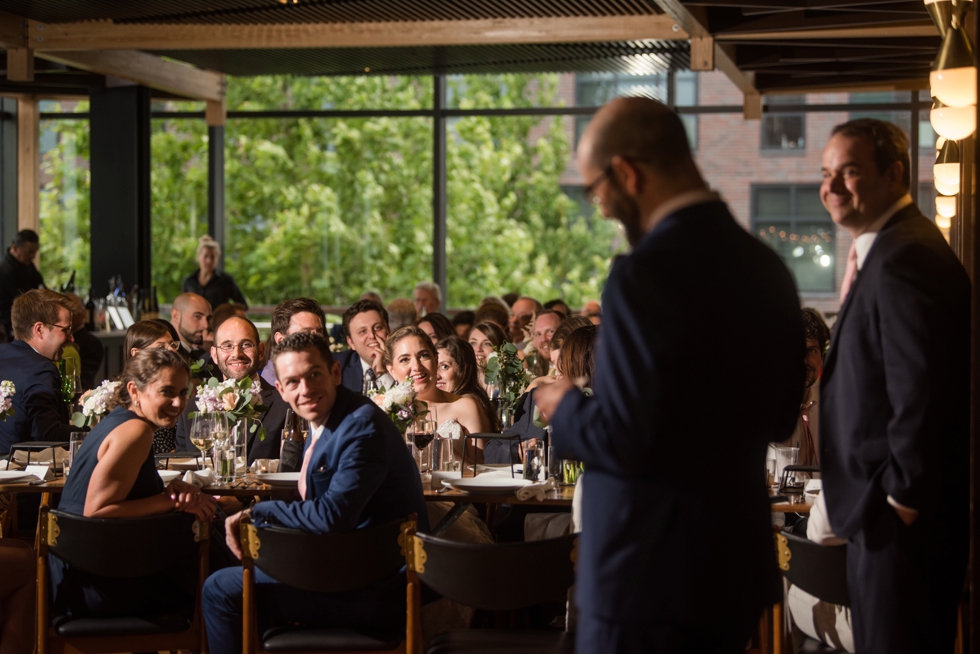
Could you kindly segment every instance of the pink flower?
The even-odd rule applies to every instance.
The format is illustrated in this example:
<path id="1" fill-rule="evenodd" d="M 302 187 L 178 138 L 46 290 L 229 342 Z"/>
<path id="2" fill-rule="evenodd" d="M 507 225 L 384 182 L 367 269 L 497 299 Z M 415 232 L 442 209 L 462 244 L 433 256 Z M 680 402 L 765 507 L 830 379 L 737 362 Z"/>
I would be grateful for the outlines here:
<path id="1" fill-rule="evenodd" d="M 232 392 L 227 392 L 229 393 L 224 393 L 221 397 L 224 409 L 227 411 L 233 411 L 236 406 L 238 398 L 236 393 Z"/>
<path id="2" fill-rule="evenodd" d="M 385 399 L 385 395 L 381 393 L 371 396 L 371 398 L 378 407 L 383 407 Z"/>

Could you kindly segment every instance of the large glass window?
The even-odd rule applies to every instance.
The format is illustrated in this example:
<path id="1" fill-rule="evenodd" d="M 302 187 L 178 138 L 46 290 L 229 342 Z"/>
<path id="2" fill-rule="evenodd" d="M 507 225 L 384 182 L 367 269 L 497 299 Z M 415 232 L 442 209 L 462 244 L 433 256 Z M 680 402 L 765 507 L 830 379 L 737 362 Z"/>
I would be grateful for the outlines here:
<path id="1" fill-rule="evenodd" d="M 753 185 L 752 190 L 752 227 L 756 235 L 776 251 L 794 275 L 798 289 L 802 292 L 825 291 L 830 292 L 835 290 L 835 237 L 834 226 L 819 197 L 819 185 Z"/>
<path id="2" fill-rule="evenodd" d="M 592 205 L 580 202 L 574 183 L 562 186 L 562 176 L 570 159 L 573 134 L 570 122 L 559 117 L 521 116 L 493 117 L 475 116 L 451 121 L 447 147 L 448 167 L 448 230 L 447 249 L 449 293 L 453 306 L 475 306 L 484 295 L 520 292 L 545 300 L 561 296 L 573 306 L 600 296 L 612 255 L 623 245 L 613 222 L 601 219 Z M 521 94 L 522 84 L 512 84 L 509 93 Z M 499 103 L 513 102 L 504 95 Z"/>
<path id="3" fill-rule="evenodd" d="M 764 114 L 761 123 L 761 149 L 765 151 L 802 151 L 805 147 L 805 113 L 786 113 L 779 111 L 778 106 L 783 105 L 797 105 L 805 103 L 805 97 L 801 95 L 773 95 L 765 97 L 766 105 L 773 108 Z"/>
<path id="4" fill-rule="evenodd" d="M 40 270 L 49 288 L 59 289 L 75 274 L 75 290 L 83 297 L 90 285 L 90 217 L 89 124 L 87 120 L 41 120 L 39 137 L 40 151 L 40 203 L 39 207 L 41 244 L 39 258 Z M 80 113 L 89 110 L 87 102 L 44 102 L 40 108 L 42 112 L 63 113 Z"/>
<path id="5" fill-rule="evenodd" d="M 183 278 L 195 270 L 197 265 L 195 256 L 198 238 L 207 232 L 208 206 L 207 188 L 208 180 L 208 131 L 203 119 L 156 119 L 152 121 L 151 151 L 152 233 L 153 237 L 151 254 L 153 283 L 157 286 L 159 301 L 170 303 L 181 291 Z M 190 111 L 189 103 L 167 103 L 154 109 L 165 111 Z"/>

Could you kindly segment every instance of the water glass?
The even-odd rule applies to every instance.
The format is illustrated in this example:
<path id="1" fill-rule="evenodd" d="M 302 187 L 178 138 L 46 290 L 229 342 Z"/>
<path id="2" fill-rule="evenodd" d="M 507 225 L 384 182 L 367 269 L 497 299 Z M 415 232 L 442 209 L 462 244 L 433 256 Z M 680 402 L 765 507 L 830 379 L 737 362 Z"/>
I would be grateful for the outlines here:
<path id="1" fill-rule="evenodd" d="M 217 462 L 217 468 L 216 472 L 219 482 L 226 484 L 235 480 L 236 460 L 236 455 L 235 448 L 228 443 L 225 447 L 219 448 L 215 445 Z"/>
<path id="2" fill-rule="evenodd" d="M 560 484 L 563 476 L 562 458 L 558 457 L 555 451 L 555 447 L 549 445 L 547 448 L 547 461 L 548 477 L 556 479 Z"/>
<path id="3" fill-rule="evenodd" d="M 513 427 L 514 417 L 514 409 L 506 398 L 497 398 L 495 401 L 497 413 L 497 416 L 501 426 L 501 433 Z"/>
<path id="4" fill-rule="evenodd" d="M 544 446 L 540 444 L 534 447 L 524 447 L 523 470 L 523 475 L 524 479 L 535 481 L 544 481 L 546 477 L 545 452 Z"/>
<path id="5" fill-rule="evenodd" d="M 575 485 L 584 469 L 581 462 L 572 460 L 562 460 L 562 485 L 573 486 Z"/>
<path id="6" fill-rule="evenodd" d="M 63 473 L 67 478 L 75 456 L 79 450 L 88 432 L 78 431 L 70 433 L 69 449 L 67 455 L 62 461 L 63 467 Z M 55 472 L 58 468 L 54 468 Z"/>
<path id="7" fill-rule="evenodd" d="M 455 458 L 454 442 L 453 438 L 437 435 L 433 449 L 433 460 L 432 464 L 433 470 L 456 472 L 460 471 L 460 462 Z"/>
<path id="8" fill-rule="evenodd" d="M 775 470 L 776 472 L 776 460 L 773 458 L 766 458 L 766 482 L 767 486 L 771 486 L 775 485 L 776 479 Z"/>
<path id="9" fill-rule="evenodd" d="M 232 428 L 229 447 L 233 449 L 235 456 L 235 462 L 234 475 L 236 479 L 244 479 L 247 469 L 247 453 L 246 453 L 249 431 L 254 421 L 247 419 L 243 419 L 236 422 Z"/>
<path id="10" fill-rule="evenodd" d="M 776 484 L 781 483 L 784 467 L 797 464 L 799 452 L 799 447 L 776 447 L 775 472 Z"/>

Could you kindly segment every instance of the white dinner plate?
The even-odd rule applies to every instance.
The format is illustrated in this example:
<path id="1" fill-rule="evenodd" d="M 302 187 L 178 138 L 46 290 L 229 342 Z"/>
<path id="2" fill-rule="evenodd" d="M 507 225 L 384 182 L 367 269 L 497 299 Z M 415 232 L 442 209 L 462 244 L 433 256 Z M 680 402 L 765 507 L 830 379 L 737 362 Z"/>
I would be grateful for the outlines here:
<path id="1" fill-rule="evenodd" d="M 296 486 L 300 477 L 300 472 L 288 472 L 286 473 L 261 473 L 257 474 L 258 480 L 270 485 L 279 486 Z"/>
<path id="2" fill-rule="evenodd" d="M 513 479 L 495 476 L 488 476 L 482 475 L 477 477 L 451 480 L 444 480 L 443 484 L 455 490 L 472 493 L 505 495 L 514 493 L 518 490 L 533 483 L 532 481 L 523 479 Z"/>
<path id="3" fill-rule="evenodd" d="M 15 483 L 38 478 L 34 475 L 28 474 L 22 471 L 0 471 L 0 483 Z"/>
<path id="4" fill-rule="evenodd" d="M 174 471 L 168 470 L 158 470 L 158 473 L 164 483 L 164 484 L 168 484 L 174 480 L 182 477 L 183 473 L 179 471 L 175 470 Z"/>
<path id="5" fill-rule="evenodd" d="M 198 459 L 196 458 L 182 458 L 178 459 L 172 459 L 166 460 L 168 469 L 179 470 L 199 470 L 203 465 L 203 458 Z"/>

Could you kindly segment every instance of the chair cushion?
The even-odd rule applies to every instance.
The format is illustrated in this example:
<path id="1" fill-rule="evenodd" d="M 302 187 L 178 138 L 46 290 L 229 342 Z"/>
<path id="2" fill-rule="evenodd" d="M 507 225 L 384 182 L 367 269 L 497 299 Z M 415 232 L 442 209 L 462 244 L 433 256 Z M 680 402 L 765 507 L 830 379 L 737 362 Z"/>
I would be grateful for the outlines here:
<path id="1" fill-rule="evenodd" d="M 145 618 L 141 617 L 95 618 L 76 618 L 66 615 L 55 616 L 52 620 L 52 624 L 58 636 L 67 638 L 76 637 L 145 635 L 171 633 L 178 633 L 189 629 L 191 622 L 187 616 L 179 614 L 165 614 L 158 616 Z"/>
<path id="2" fill-rule="evenodd" d="M 453 630 L 441 633 L 434 637 L 427 654 L 454 654 L 460 652 L 481 652 L 485 653 L 498 652 L 510 654 L 530 654 L 562 652 L 574 652 L 574 634 L 561 631 L 515 630 L 474 629 L 472 630 Z"/>
<path id="3" fill-rule="evenodd" d="M 272 653 L 349 651 L 384 651 L 397 649 L 403 640 L 401 635 L 384 633 L 362 632 L 346 629 L 290 627 L 277 627 L 266 631 L 262 637 L 262 650 Z"/>

